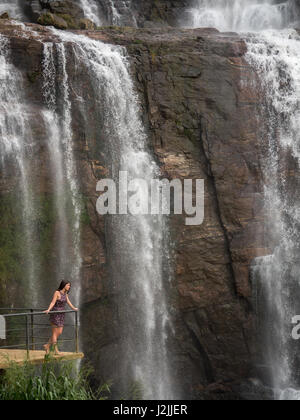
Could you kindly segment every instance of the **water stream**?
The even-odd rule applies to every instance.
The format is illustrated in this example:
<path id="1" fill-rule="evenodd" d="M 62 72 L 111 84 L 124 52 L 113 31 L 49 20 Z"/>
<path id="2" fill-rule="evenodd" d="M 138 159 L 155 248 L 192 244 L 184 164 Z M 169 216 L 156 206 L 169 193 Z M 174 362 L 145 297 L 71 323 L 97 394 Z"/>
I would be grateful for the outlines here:
<path id="1" fill-rule="evenodd" d="M 258 115 L 264 119 L 264 125 L 261 129 L 261 143 L 267 146 L 262 165 L 265 182 L 264 189 L 264 209 L 268 217 L 265 225 L 269 241 L 272 245 L 273 254 L 265 257 L 257 258 L 253 263 L 252 274 L 253 280 L 259 284 L 262 297 L 259 310 L 264 353 L 263 362 L 268 368 L 275 399 L 299 399 L 300 378 L 297 374 L 299 363 L 297 344 L 291 337 L 292 325 L 292 317 L 299 313 L 300 283 L 299 243 L 300 237 L 300 202 L 299 197 L 300 149 L 300 36 L 292 27 L 299 27 L 299 10 L 295 1 L 253 0 L 199 0 L 197 5 L 189 11 L 191 16 L 190 27 L 214 27 L 222 31 L 238 31 L 247 44 L 246 59 L 259 76 L 258 86 L 253 86 L 258 92 Z"/>
<path id="2" fill-rule="evenodd" d="M 121 343 L 120 352 L 120 380 L 125 380 L 124 389 L 132 382 L 138 382 L 142 387 L 146 399 L 171 399 L 175 397 L 168 359 L 167 344 L 168 330 L 171 326 L 166 294 L 169 283 L 169 259 L 168 224 L 165 216 L 120 214 L 107 216 L 106 228 L 109 264 L 111 268 L 110 277 L 118 293 L 118 303 L 120 318 Z M 150 151 L 147 137 L 140 117 L 138 101 L 130 74 L 126 50 L 121 47 L 109 45 L 81 36 L 54 31 L 62 41 L 72 43 L 76 62 L 84 67 L 91 81 L 97 105 L 95 116 L 99 118 L 102 138 L 106 139 L 104 146 L 111 178 L 118 184 L 119 171 L 127 172 L 128 180 L 141 179 L 149 181 L 160 176 L 159 168 Z"/>

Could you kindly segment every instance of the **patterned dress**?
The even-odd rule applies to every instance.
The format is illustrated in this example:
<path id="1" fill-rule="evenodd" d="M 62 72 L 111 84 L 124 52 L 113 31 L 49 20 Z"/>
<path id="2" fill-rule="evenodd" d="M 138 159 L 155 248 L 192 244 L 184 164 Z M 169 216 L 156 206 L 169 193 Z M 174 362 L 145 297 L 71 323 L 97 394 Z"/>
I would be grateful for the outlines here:
<path id="1" fill-rule="evenodd" d="M 57 314 L 50 314 L 50 323 L 58 327 L 63 327 L 64 325 L 65 317 L 65 313 L 61 313 Z M 57 300 L 52 310 L 53 311 L 61 311 L 65 310 L 65 306 L 67 301 L 67 295 L 63 294 L 60 291 L 60 294 L 61 298 Z"/>

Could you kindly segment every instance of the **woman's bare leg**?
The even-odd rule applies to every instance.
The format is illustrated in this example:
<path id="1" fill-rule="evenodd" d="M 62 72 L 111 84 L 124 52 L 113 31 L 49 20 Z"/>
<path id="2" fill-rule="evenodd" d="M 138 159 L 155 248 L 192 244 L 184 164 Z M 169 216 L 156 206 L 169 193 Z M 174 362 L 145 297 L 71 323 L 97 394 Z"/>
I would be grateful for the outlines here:
<path id="1" fill-rule="evenodd" d="M 63 327 L 59 327 L 58 329 L 57 327 L 56 335 L 57 333 L 56 340 L 55 349 L 55 353 L 56 355 L 60 355 L 59 349 L 58 351 L 57 341 L 59 337 L 62 333 L 63 331 Z"/>
<path id="2" fill-rule="evenodd" d="M 46 354 L 48 354 L 50 350 L 51 345 L 55 345 L 57 342 L 57 337 L 58 339 L 57 333 L 58 327 L 57 327 L 52 324 L 51 323 L 52 327 L 52 334 L 50 339 L 49 339 L 48 343 L 44 345 L 44 348 L 46 352 Z"/>
<path id="3" fill-rule="evenodd" d="M 52 336 L 51 338 L 50 349 L 52 345 L 55 354 L 57 354 L 57 343 L 59 327 L 55 326 L 53 326 L 52 331 Z"/>

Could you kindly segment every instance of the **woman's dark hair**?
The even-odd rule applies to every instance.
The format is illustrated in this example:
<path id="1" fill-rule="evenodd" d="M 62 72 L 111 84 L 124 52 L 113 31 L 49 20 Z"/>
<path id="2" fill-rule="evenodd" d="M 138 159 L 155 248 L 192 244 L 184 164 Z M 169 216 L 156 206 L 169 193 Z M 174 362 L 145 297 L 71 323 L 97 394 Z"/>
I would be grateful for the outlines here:
<path id="1" fill-rule="evenodd" d="M 58 289 L 56 290 L 59 291 L 60 291 L 64 289 L 67 284 L 70 284 L 71 287 L 71 282 L 62 280 Z M 67 295 L 69 292 L 70 291 L 67 291 Z"/>

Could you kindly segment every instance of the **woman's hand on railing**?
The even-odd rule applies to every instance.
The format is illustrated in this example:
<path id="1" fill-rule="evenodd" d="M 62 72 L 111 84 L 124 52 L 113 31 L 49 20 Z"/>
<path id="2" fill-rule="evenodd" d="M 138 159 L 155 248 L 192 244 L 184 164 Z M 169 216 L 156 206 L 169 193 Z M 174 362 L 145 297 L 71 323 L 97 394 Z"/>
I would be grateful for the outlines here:
<path id="1" fill-rule="evenodd" d="M 48 310 L 44 311 L 42 312 L 48 314 L 49 314 L 50 311 Z"/>

